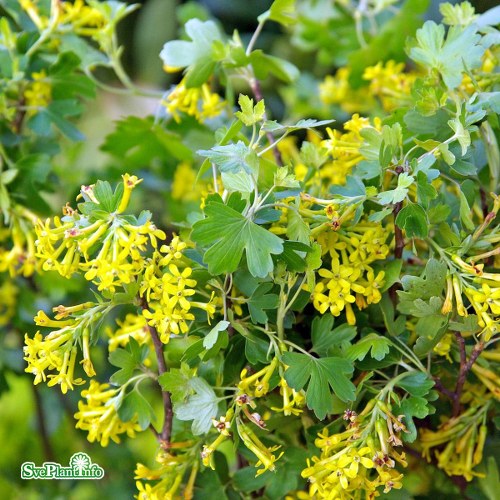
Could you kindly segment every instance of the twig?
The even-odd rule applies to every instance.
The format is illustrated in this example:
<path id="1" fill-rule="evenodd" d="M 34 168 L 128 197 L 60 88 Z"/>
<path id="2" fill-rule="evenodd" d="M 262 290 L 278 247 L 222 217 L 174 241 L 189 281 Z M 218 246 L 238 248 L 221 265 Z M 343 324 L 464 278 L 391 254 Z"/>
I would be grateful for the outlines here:
<path id="1" fill-rule="evenodd" d="M 405 243 L 403 234 L 402 230 L 396 223 L 396 219 L 403 206 L 403 202 L 402 201 L 395 204 L 393 210 L 394 223 L 395 241 L 395 248 L 394 255 L 395 259 L 402 259 Z M 390 287 L 389 291 L 389 295 L 394 305 L 398 304 L 397 303 L 397 296 L 396 292 L 400 286 L 398 282 L 396 282 Z M 398 165 L 395 170 L 398 176 L 404 171 L 403 167 Z"/>
<path id="2" fill-rule="evenodd" d="M 438 377 L 433 377 L 433 379 L 435 383 L 435 388 L 444 395 L 448 397 L 450 400 L 454 401 L 455 397 L 454 395 L 455 393 L 444 386 L 440 378 Z"/>
<path id="3" fill-rule="evenodd" d="M 257 102 L 263 100 L 262 92 L 259 80 L 253 76 L 249 80 L 249 84 L 253 94 Z M 276 143 L 273 148 L 273 153 L 276 161 L 278 165 L 282 166 L 283 164 L 281 154 L 278 149 Z M 270 144 L 275 143 L 275 138 L 271 132 L 266 132 L 266 136 Z M 264 120 L 267 120 L 267 113 L 264 113 Z"/>
<path id="4" fill-rule="evenodd" d="M 55 458 L 51 442 L 50 441 L 46 424 L 45 416 L 43 408 L 42 399 L 36 386 L 31 384 L 32 388 L 34 397 L 39 433 L 45 458 L 47 462 L 53 462 Z"/>
<path id="5" fill-rule="evenodd" d="M 164 421 L 161 433 L 158 434 L 162 442 L 162 446 L 168 448 L 170 444 L 171 438 L 173 414 L 170 392 L 164 390 L 160 385 L 162 395 L 164 411 Z M 156 328 L 149 325 L 147 325 L 150 334 L 153 341 L 158 364 L 158 371 L 160 376 L 168 371 L 165 361 L 163 350 L 163 345 L 160 339 Z M 141 297 L 140 302 L 141 307 L 144 311 L 149 309 L 146 299 Z"/>
<path id="6" fill-rule="evenodd" d="M 460 359 L 460 369 L 453 397 L 453 417 L 457 417 L 460 412 L 460 400 L 467 375 L 484 348 L 484 342 L 482 341 L 475 345 L 470 355 L 468 361 L 467 359 L 465 345 L 465 340 L 458 330 L 453 332 L 459 345 Z"/>

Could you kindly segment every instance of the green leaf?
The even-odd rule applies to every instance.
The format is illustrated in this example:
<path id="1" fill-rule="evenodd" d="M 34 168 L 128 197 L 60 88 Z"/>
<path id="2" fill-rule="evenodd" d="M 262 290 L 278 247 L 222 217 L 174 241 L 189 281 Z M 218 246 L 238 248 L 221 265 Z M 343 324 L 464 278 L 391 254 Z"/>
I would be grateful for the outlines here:
<path id="1" fill-rule="evenodd" d="M 186 402 L 176 404 L 174 407 L 174 414 L 179 420 L 188 421 L 193 420 L 192 427 L 192 431 L 194 435 L 199 435 L 208 432 L 212 426 L 212 418 L 217 418 L 218 412 L 218 404 L 219 400 L 211 386 L 203 379 L 199 377 L 190 379 L 189 386 L 195 393 L 188 396 Z"/>
<path id="2" fill-rule="evenodd" d="M 221 178 L 224 188 L 231 192 L 238 192 L 246 194 L 253 193 L 255 185 L 251 175 L 244 171 L 240 171 L 236 173 L 230 172 L 221 172 Z"/>
<path id="3" fill-rule="evenodd" d="M 178 68 L 182 68 L 196 64 L 211 61 L 213 56 L 213 43 L 218 40 L 222 41 L 222 37 L 216 25 L 213 21 L 201 21 L 198 19 L 189 19 L 185 25 L 185 30 L 191 41 L 176 40 L 167 42 L 160 53 L 160 57 L 166 66 Z"/>
<path id="4" fill-rule="evenodd" d="M 306 244 L 310 244 L 310 227 L 303 219 L 300 215 L 297 210 L 289 209 L 287 213 L 287 227 L 286 234 L 289 239 L 294 241 L 298 241 Z"/>
<path id="5" fill-rule="evenodd" d="M 301 119 L 296 123 L 292 125 L 285 125 L 281 124 L 276 121 L 267 121 L 263 123 L 262 129 L 263 131 L 275 133 L 288 131 L 289 132 L 304 129 L 309 129 L 324 126 L 332 123 L 336 120 L 324 120 L 320 121 L 313 119 Z"/>
<path id="6" fill-rule="evenodd" d="M 128 381 L 132 377 L 133 373 L 144 361 L 147 356 L 149 349 L 147 345 L 139 346 L 138 342 L 133 338 L 131 337 L 127 346 L 126 349 L 118 348 L 110 353 L 108 359 L 111 365 L 121 368 L 110 377 L 110 382 L 115 385 L 122 385 Z"/>
<path id="7" fill-rule="evenodd" d="M 439 5 L 439 10 L 443 17 L 442 22 L 448 25 L 454 25 L 467 26 L 476 20 L 479 16 L 475 14 L 475 10 L 467 0 L 456 5 L 447 2 Z"/>
<path id="8" fill-rule="evenodd" d="M 480 488 L 485 495 L 489 500 L 496 500 L 500 489 L 500 476 L 498 468 L 497 461 L 494 456 L 489 456 L 486 464 L 487 468 L 486 473 L 483 477 L 478 478 Z"/>
<path id="9" fill-rule="evenodd" d="M 272 293 L 268 293 L 273 287 L 273 283 L 261 283 L 251 296 L 248 302 L 248 306 L 252 321 L 252 322 L 264 324 L 269 320 L 265 310 L 276 309 L 279 304 L 279 298 L 277 294 Z"/>
<path id="10" fill-rule="evenodd" d="M 226 332 L 230 324 L 229 321 L 221 320 L 214 326 L 206 336 L 203 341 L 203 346 L 207 349 L 211 349 L 215 344 L 221 332 Z"/>
<path id="11" fill-rule="evenodd" d="M 414 314 L 414 302 L 418 299 L 425 300 L 429 300 L 433 297 L 440 297 L 445 285 L 448 268 L 446 263 L 430 258 L 421 277 L 409 275 L 404 276 L 401 280 L 404 290 L 397 292 L 399 297 L 398 310 L 405 314 Z"/>
<path id="12" fill-rule="evenodd" d="M 258 160 L 255 152 L 241 141 L 239 141 L 235 144 L 231 144 L 219 146 L 216 146 L 209 150 L 198 150 L 197 154 L 207 158 L 218 166 L 221 172 L 228 172 L 237 173 L 243 170 L 248 173 L 255 172 L 258 164 Z"/>
<path id="13" fill-rule="evenodd" d="M 355 401 L 355 387 L 347 376 L 352 374 L 354 369 L 352 364 L 348 360 L 336 357 L 320 358 L 314 358 L 305 354 L 287 352 L 282 356 L 282 360 L 288 367 L 285 372 L 284 376 L 289 386 L 297 390 L 304 389 L 307 384 L 306 395 L 306 401 L 308 408 L 312 409 L 317 417 L 322 421 L 331 410 L 333 393 L 343 401 Z"/>
<path id="14" fill-rule="evenodd" d="M 435 69 L 440 73 L 447 87 L 453 89 L 461 83 L 464 70 L 478 68 L 481 64 L 481 59 L 485 49 L 480 43 L 481 37 L 477 32 L 477 27 L 472 25 L 465 28 L 458 26 L 452 26 L 449 30 L 445 40 L 445 29 L 443 25 L 438 25 L 432 21 L 427 21 L 422 28 L 417 31 L 416 39 L 409 51 L 410 58 L 428 69 Z"/>
<path id="15" fill-rule="evenodd" d="M 423 358 L 426 355 L 436 346 L 448 329 L 448 318 L 440 313 L 421 317 L 417 322 L 415 330 L 418 337 L 413 349 L 416 355 Z"/>
<path id="16" fill-rule="evenodd" d="M 125 397 L 118 410 L 118 415 L 121 420 L 125 422 L 129 421 L 137 415 L 139 425 L 143 431 L 148 427 L 151 421 L 155 419 L 155 413 L 151 405 L 143 395 L 137 390 L 133 390 Z"/>
<path id="17" fill-rule="evenodd" d="M 399 381 L 398 381 L 396 385 L 402 388 L 407 392 L 413 396 L 421 397 L 426 396 L 429 392 L 434 386 L 434 381 L 430 379 L 426 373 L 420 372 L 412 372 L 407 375 Z"/>
<path id="18" fill-rule="evenodd" d="M 420 171 L 417 175 L 417 195 L 419 203 L 428 209 L 430 201 L 436 198 L 438 194 L 435 188 L 429 182 L 427 176 L 424 172 Z"/>
<path id="19" fill-rule="evenodd" d="M 335 355 L 343 355 L 351 345 L 351 340 L 356 336 L 357 330 L 355 326 L 344 324 L 340 325 L 332 330 L 334 320 L 333 316 L 329 314 L 315 317 L 312 323 L 311 330 L 311 337 L 313 344 L 312 351 L 323 357 Z"/>
<path id="20" fill-rule="evenodd" d="M 449 150 L 449 148 L 448 144 L 443 144 L 438 145 L 438 149 L 443 159 L 447 165 L 453 165 L 455 162 L 456 158 L 454 154 Z"/>
<path id="21" fill-rule="evenodd" d="M 431 297 L 428 303 L 420 298 L 416 299 L 413 303 L 412 314 L 416 317 L 424 317 L 430 315 L 440 313 L 443 303 L 442 297 Z"/>
<path id="22" fill-rule="evenodd" d="M 392 190 L 386 191 L 378 194 L 378 202 L 384 205 L 391 203 L 395 204 L 404 200 L 408 193 L 408 188 L 414 183 L 414 178 L 405 172 L 402 172 L 398 177 L 398 184 L 396 188 Z"/>
<path id="23" fill-rule="evenodd" d="M 4 185 L 7 185 L 11 183 L 17 176 L 19 172 L 19 170 L 14 168 L 3 171 L 0 175 L 0 183 Z"/>
<path id="24" fill-rule="evenodd" d="M 380 290 L 382 293 L 386 291 L 394 284 L 400 282 L 400 277 L 403 261 L 400 259 L 396 259 L 386 263 L 380 270 L 383 270 L 385 273 L 384 280 L 384 284 Z"/>
<path id="25" fill-rule="evenodd" d="M 374 333 L 370 333 L 362 338 L 348 349 L 346 353 L 348 359 L 353 360 L 363 360 L 369 352 L 371 357 L 379 361 L 383 359 L 389 352 L 389 349 L 391 344 L 389 340 Z"/>
<path id="26" fill-rule="evenodd" d="M 208 266 L 210 272 L 215 275 L 234 272 L 237 268 L 245 250 L 249 272 L 255 277 L 265 278 L 273 268 L 271 254 L 280 254 L 283 250 L 283 242 L 280 238 L 246 218 L 234 209 L 219 202 L 210 201 L 205 208 L 206 218 L 195 223 L 191 235 L 192 239 L 201 246 L 210 248 L 205 252 L 203 260 Z"/>
<path id="27" fill-rule="evenodd" d="M 298 79 L 300 72 L 296 66 L 284 59 L 266 54 L 259 50 L 254 50 L 249 57 L 253 68 L 258 79 L 265 79 L 271 74 L 280 80 L 286 83 L 290 83 Z"/>
<path id="28" fill-rule="evenodd" d="M 128 168 L 136 168 L 158 162 L 165 163 L 171 158 L 179 160 L 192 160 L 193 152 L 183 144 L 179 135 L 166 129 L 160 124 L 155 124 L 153 117 L 140 118 L 135 116 L 130 116 L 117 122 L 115 130 L 105 138 L 101 150 L 120 160 Z"/>
<path id="29" fill-rule="evenodd" d="M 192 390 L 190 382 L 195 376 L 196 372 L 196 369 L 191 369 L 187 363 L 181 363 L 181 368 L 171 368 L 166 372 L 159 376 L 158 381 L 163 389 L 170 392 L 172 401 L 175 404 L 179 403 L 184 401 L 186 397 Z"/>
<path id="30" fill-rule="evenodd" d="M 474 230 L 476 226 L 475 225 L 472 219 L 470 206 L 465 195 L 461 189 L 459 191 L 460 208 L 459 211 L 461 220 L 464 227 L 469 230 Z"/>
<path id="31" fill-rule="evenodd" d="M 416 439 L 417 435 L 416 427 L 413 421 L 413 417 L 421 419 L 429 415 L 434 410 L 429 405 L 427 400 L 421 397 L 413 396 L 404 400 L 403 400 L 397 412 L 405 415 L 404 424 L 406 425 L 408 432 L 403 434 L 403 441 L 411 443 Z"/>
<path id="32" fill-rule="evenodd" d="M 405 230 L 407 238 L 411 238 L 415 237 L 420 238 L 425 238 L 428 234 L 428 223 L 427 214 L 421 205 L 414 203 L 408 203 L 405 207 L 401 209 L 396 218 L 396 223 L 400 228 Z"/>
<path id="33" fill-rule="evenodd" d="M 295 8 L 296 0 L 274 0 L 269 11 L 269 19 L 277 22 L 285 26 L 288 26 L 296 22 L 296 15 Z"/>
<path id="34" fill-rule="evenodd" d="M 469 131 L 465 128 L 459 116 L 455 118 L 448 121 L 448 124 L 452 129 L 455 133 L 456 138 L 460 144 L 462 156 L 466 154 L 467 150 L 471 144 L 471 139 Z"/>
<path id="35" fill-rule="evenodd" d="M 280 187 L 295 188 L 300 187 L 300 183 L 296 179 L 294 174 L 289 172 L 289 169 L 286 167 L 278 167 L 274 175 L 274 184 L 276 187 Z"/>
<path id="36" fill-rule="evenodd" d="M 262 120 L 265 114 L 265 105 L 264 100 L 259 100 L 254 107 L 254 100 L 243 94 L 240 94 L 238 102 L 242 111 L 234 112 L 235 116 L 240 120 L 247 126 L 251 126 L 258 122 Z"/>

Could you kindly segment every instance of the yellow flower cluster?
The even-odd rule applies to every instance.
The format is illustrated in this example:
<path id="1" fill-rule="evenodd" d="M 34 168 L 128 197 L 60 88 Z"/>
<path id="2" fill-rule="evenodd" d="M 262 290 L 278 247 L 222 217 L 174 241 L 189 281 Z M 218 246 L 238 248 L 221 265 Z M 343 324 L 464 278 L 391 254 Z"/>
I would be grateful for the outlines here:
<path id="1" fill-rule="evenodd" d="M 119 347 L 126 346 L 129 342 L 130 338 L 133 338 L 141 345 L 148 343 L 150 339 L 149 331 L 146 320 L 143 315 L 127 314 L 124 320 L 116 320 L 119 328 L 113 331 L 110 327 L 106 331 L 109 338 L 108 343 L 110 353 Z"/>
<path id="2" fill-rule="evenodd" d="M 408 105 L 412 87 L 419 74 L 413 71 L 405 72 L 405 64 L 389 60 L 366 68 L 363 75 L 363 79 L 369 82 L 368 88 L 364 87 L 353 89 L 349 82 L 351 71 L 349 67 L 343 67 L 337 70 L 335 76 L 328 75 L 320 85 L 320 98 L 325 104 L 338 105 L 347 113 L 361 112 L 368 112 L 374 108 L 376 99 L 380 101 L 384 111 L 391 111 L 403 105 Z"/>
<path id="3" fill-rule="evenodd" d="M 374 99 L 368 95 L 365 88 L 358 89 L 354 89 L 350 86 L 349 79 L 351 72 L 350 68 L 346 67 L 342 67 L 337 70 L 335 76 L 328 75 L 319 86 L 319 96 L 323 103 L 329 105 L 339 105 L 342 110 L 348 113 L 365 112 L 369 112 L 373 107 L 374 103 Z"/>
<path id="4" fill-rule="evenodd" d="M 186 162 L 181 162 L 177 167 L 174 174 L 170 191 L 171 195 L 174 200 L 181 200 L 185 202 L 200 202 L 200 200 L 204 200 L 208 194 L 208 189 L 207 182 L 202 180 L 196 180 L 197 174 L 190 163 Z"/>
<path id="5" fill-rule="evenodd" d="M 180 453 L 177 449 L 175 454 L 165 450 L 160 450 L 156 457 L 156 461 L 159 465 L 159 468 L 151 469 L 138 462 L 135 472 L 136 486 L 139 493 L 134 497 L 139 500 L 172 500 L 178 498 L 183 498 L 189 500 L 193 498 L 193 492 L 194 484 L 199 468 L 199 462 L 193 459 L 193 455 L 189 448 L 190 442 L 183 443 L 174 443 L 171 447 L 179 448 L 183 446 L 187 445 L 188 449 Z M 184 476 L 189 467 L 192 467 L 181 496 L 179 489 L 181 488 Z M 143 482 L 144 480 L 151 481 L 159 481 L 153 485 Z"/>
<path id="6" fill-rule="evenodd" d="M 395 469 L 396 462 L 406 468 L 407 464 L 404 452 L 399 453 L 394 448 L 403 445 L 399 435 L 406 430 L 402 416 L 395 417 L 386 404 L 373 398 L 359 415 L 351 410 L 345 410 L 344 419 L 349 422 L 345 431 L 330 436 L 327 429 L 318 435 L 315 444 L 321 451 L 321 455 L 312 459 L 307 468 L 302 471 L 302 476 L 310 482 L 309 493 L 312 498 L 339 499 L 358 499 L 371 498 L 378 495 L 377 488 L 384 487 L 384 493 L 401 488 L 403 475 Z"/>
<path id="7" fill-rule="evenodd" d="M 92 379 L 88 389 L 82 391 L 82 396 L 86 401 L 79 401 L 78 406 L 78 412 L 73 416 L 78 420 L 75 427 L 88 432 L 88 442 L 98 441 L 104 448 L 108 445 L 110 439 L 118 444 L 120 440 L 119 435 L 125 433 L 130 437 L 135 437 L 135 433 L 141 430 L 136 416 L 127 422 L 121 421 L 117 413 L 116 406 L 113 399 L 121 396 L 120 389 L 111 389 L 109 384 L 102 384 Z"/>
<path id="8" fill-rule="evenodd" d="M 475 311 L 479 319 L 479 325 L 484 328 L 483 332 L 486 340 L 490 340 L 492 336 L 500 331 L 500 287 L 493 288 L 484 281 L 479 288 L 465 288 L 464 292 Z"/>
<path id="9" fill-rule="evenodd" d="M 106 20 L 99 10 L 86 4 L 85 0 L 76 0 L 73 2 L 61 2 L 61 11 L 59 19 L 59 24 L 71 24 L 73 32 L 79 35 L 86 36 L 94 36 L 105 27 Z"/>
<path id="10" fill-rule="evenodd" d="M 238 384 L 239 395 L 249 399 L 262 397 L 269 393 L 270 388 L 269 383 L 271 378 L 277 369 L 281 372 L 282 367 L 278 367 L 279 363 L 278 358 L 274 358 L 271 363 L 258 371 L 249 375 L 249 369 L 244 368 L 240 375 L 240 381 Z M 283 401 L 283 406 L 280 408 L 271 407 L 273 411 L 283 412 L 285 416 L 294 415 L 299 415 L 303 411 L 302 409 L 305 405 L 305 394 L 303 390 L 297 391 L 289 387 L 285 379 L 282 376 L 279 385 L 281 394 Z"/>
<path id="11" fill-rule="evenodd" d="M 4 272 L 8 271 L 10 276 L 13 277 L 20 275 L 27 277 L 31 276 L 37 268 L 38 263 L 36 258 L 35 237 L 33 226 L 36 220 L 36 216 L 23 207 L 19 206 L 15 206 L 11 210 L 10 228 L 0 228 L 0 272 Z"/>
<path id="12" fill-rule="evenodd" d="M 496 80 L 495 74 L 495 70 L 498 66 L 499 60 L 497 56 L 492 50 L 487 49 L 483 55 L 482 59 L 482 63 L 480 67 L 471 71 L 475 81 L 473 82 L 469 74 L 464 74 L 460 89 L 464 90 L 467 94 L 471 95 L 478 91 L 478 86 L 481 91 L 488 90 Z"/>
<path id="13" fill-rule="evenodd" d="M 146 264 L 139 294 L 147 300 L 148 307 L 143 309 L 143 314 L 149 325 L 157 329 L 162 343 L 168 343 L 171 334 L 186 334 L 189 328 L 188 322 L 194 320 L 194 316 L 191 310 L 193 307 L 205 310 L 210 320 L 215 312 L 215 307 L 212 303 L 212 299 L 207 303 L 189 300 L 196 292 L 195 288 L 197 284 L 196 280 L 190 278 L 193 269 L 187 265 L 183 259 L 182 251 L 188 246 L 175 235 L 169 245 L 163 245 L 159 250 L 155 250 L 151 259 Z"/>
<path id="14" fill-rule="evenodd" d="M 464 304 L 462 294 L 465 294 L 478 318 L 478 323 L 483 329 L 481 333 L 486 341 L 490 340 L 493 336 L 500 332 L 500 287 L 495 285 L 500 284 L 500 273 L 483 272 L 484 265 L 468 263 L 457 255 L 452 255 L 452 261 L 457 267 L 457 271 L 447 277 L 447 284 L 446 297 L 442 309 L 443 314 L 449 313 L 453 306 L 453 297 L 455 300 L 457 313 L 461 316 L 468 316 L 468 309 Z"/>
<path id="15" fill-rule="evenodd" d="M 320 177 L 329 185 L 341 185 L 345 184 L 347 176 L 352 172 L 352 169 L 365 157 L 359 152 L 364 140 L 359 132 L 365 128 L 372 127 L 378 130 L 381 128 L 381 119 L 375 118 L 372 125 L 369 119 L 361 117 L 357 114 L 354 114 L 349 121 L 345 122 L 343 131 L 327 128 L 328 139 L 321 142 L 321 146 L 327 150 L 332 160 L 327 162 L 320 168 Z"/>
<path id="16" fill-rule="evenodd" d="M 76 0 L 73 2 L 68 1 L 58 2 L 52 2 L 51 19 L 55 24 L 56 27 L 67 24 L 72 24 L 72 31 L 80 35 L 87 36 L 93 36 L 105 27 L 105 18 L 99 10 L 86 4 L 85 0 Z M 37 2 L 32 0 L 20 0 L 20 5 L 40 31 L 49 25 L 50 21 L 48 17 L 40 13 Z"/>
<path id="17" fill-rule="evenodd" d="M 262 442 L 254 432 L 247 424 L 243 423 L 241 419 L 237 418 L 236 421 L 238 434 L 246 447 L 255 454 L 259 461 L 255 465 L 256 468 L 262 466 L 262 468 L 257 470 L 256 476 L 259 476 L 268 470 L 273 471 L 275 470 L 275 462 L 283 456 L 284 452 L 282 452 L 277 456 L 272 453 L 281 447 L 277 445 L 269 448 L 262 443 Z"/>
<path id="18" fill-rule="evenodd" d="M 40 70 L 42 71 L 32 73 L 32 82 L 30 82 L 24 92 L 24 98 L 26 102 L 27 114 L 31 116 L 37 113 L 39 109 L 45 107 L 50 103 L 52 95 L 52 87 L 47 77 L 45 70 Z"/>
<path id="19" fill-rule="evenodd" d="M 481 406 L 473 405 L 457 417 L 448 419 L 435 431 L 423 428 L 420 431 L 420 443 L 422 447 L 422 455 L 430 462 L 434 457 L 437 462 L 437 466 L 445 471 L 449 476 L 462 476 L 469 482 L 476 476 L 484 477 L 485 476 L 473 470 L 482 460 L 484 444 L 487 434 L 486 417 L 489 406 L 489 402 Z"/>
<path id="20" fill-rule="evenodd" d="M 313 306 L 322 314 L 328 311 L 335 316 L 339 316 L 345 309 L 348 324 L 355 324 L 356 319 L 352 307 L 355 302 L 358 308 L 362 309 L 381 300 L 380 288 L 384 285 L 385 271 L 376 273 L 371 265 L 374 261 L 386 259 L 389 253 L 389 246 L 387 242 L 389 235 L 388 229 L 373 223 L 359 223 L 352 227 L 336 231 L 329 230 L 322 232 L 317 236 L 317 240 L 321 245 L 323 254 L 329 253 L 331 257 L 331 263 L 330 268 L 323 268 L 318 271 L 320 278 L 317 282 L 312 294 Z"/>
<path id="21" fill-rule="evenodd" d="M 208 119 L 215 117 L 221 114 L 226 103 L 221 98 L 217 93 L 211 92 L 209 85 L 205 83 L 199 87 L 187 88 L 183 79 L 169 94 L 162 102 L 168 112 L 178 124 L 181 120 L 180 112 L 195 117 L 199 122 L 203 122 Z"/>
<path id="22" fill-rule="evenodd" d="M 71 307 L 58 306 L 53 310 L 57 313 L 54 320 L 50 319 L 43 311 L 39 311 L 34 318 L 36 325 L 55 329 L 44 338 L 38 331 L 32 339 L 25 335 L 24 358 L 28 365 L 25 371 L 35 375 L 34 385 L 49 379 L 48 386 L 53 386 L 59 384 L 63 393 L 74 389 L 74 385 L 80 385 L 84 383 L 83 379 L 75 378 L 74 371 L 78 353 L 77 342 L 81 343 L 83 354 L 83 359 L 81 363 L 86 374 L 90 377 L 96 375 L 89 354 L 90 338 L 89 323 L 96 320 L 102 313 L 103 307 L 90 302 Z M 59 372 L 56 374 L 46 375 L 45 370 Z M 81 315 L 68 318 L 69 315 L 82 313 Z"/>
<path id="23" fill-rule="evenodd" d="M 410 104 L 410 96 L 412 88 L 418 76 L 417 72 L 404 72 L 405 64 L 390 60 L 384 63 L 380 62 L 374 66 L 367 67 L 363 75 L 363 79 L 370 81 L 368 89 L 370 95 L 379 99 L 385 112 L 390 112 L 402 106 Z"/>
<path id="24" fill-rule="evenodd" d="M 84 271 L 86 279 L 97 284 L 99 290 L 115 291 L 118 286 L 130 283 L 142 272 L 144 264 L 143 252 L 149 243 L 156 248 L 157 238 L 162 239 L 166 237 L 164 232 L 160 230 L 149 220 L 135 224 L 128 218 L 120 215 L 127 207 L 132 189 L 141 181 L 137 177 L 126 174 L 123 176 L 123 194 L 118 209 L 105 217 L 91 221 L 67 205 L 63 210 L 64 218 L 55 217 L 52 222 L 49 218 L 44 222 L 38 221 L 36 227 L 37 241 L 36 239 L 37 255 L 42 261 L 44 270 L 55 270 L 68 279 L 77 271 Z M 82 195 L 84 199 L 98 205 L 100 204 L 93 192 L 93 186 L 82 186 Z"/>

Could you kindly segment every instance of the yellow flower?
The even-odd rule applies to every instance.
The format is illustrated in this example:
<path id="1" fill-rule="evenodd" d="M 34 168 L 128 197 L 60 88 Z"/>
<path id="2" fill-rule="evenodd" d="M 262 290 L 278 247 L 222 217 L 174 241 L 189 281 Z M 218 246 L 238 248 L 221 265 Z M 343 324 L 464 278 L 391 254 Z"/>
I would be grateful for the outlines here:
<path id="1" fill-rule="evenodd" d="M 38 331 L 32 339 L 25 335 L 24 358 L 28 365 L 25 370 L 26 372 L 35 375 L 34 386 L 42 381 L 46 381 L 47 377 L 45 373 L 46 370 L 54 370 L 58 372 L 58 375 L 49 375 L 49 386 L 60 384 L 62 393 L 66 393 L 68 389 L 73 390 L 73 385 L 82 385 L 84 382 L 81 378 L 74 379 L 74 367 L 76 359 L 76 349 L 74 346 L 73 329 L 68 326 L 52 332 L 44 338 Z"/>
<path id="2" fill-rule="evenodd" d="M 367 67 L 363 75 L 364 79 L 370 81 L 369 88 L 369 93 L 373 96 L 379 98 L 385 111 L 391 111 L 399 107 L 406 105 L 410 102 L 411 91 L 418 74 L 414 72 L 404 73 L 405 64 L 390 60 L 384 63 L 380 62 L 376 66 Z"/>
<path id="3" fill-rule="evenodd" d="M 54 217 L 53 222 L 49 219 L 44 222 L 38 221 L 35 229 L 38 237 L 36 242 L 37 255 L 43 263 L 43 270 L 56 270 L 63 276 L 69 278 L 77 271 L 83 271 L 86 279 L 97 284 L 99 290 L 107 290 L 113 294 L 119 286 L 133 282 L 142 271 L 145 264 L 144 253 L 150 243 L 155 249 L 158 244 L 157 239 L 163 239 L 167 236 L 149 220 L 142 218 L 141 222 L 134 223 L 128 218 L 120 215 L 127 207 L 132 189 L 142 181 L 136 177 L 124 174 L 122 195 L 118 208 L 105 219 L 100 218 L 93 222 L 73 209 L 67 206 L 63 209 L 64 218 Z M 95 195 L 93 186 L 82 186 L 80 197 L 87 201 L 98 204 L 98 200 Z"/>
<path id="4" fill-rule="evenodd" d="M 175 171 L 171 187 L 171 195 L 174 200 L 193 201 L 199 199 L 199 194 L 196 183 L 196 172 L 188 162 L 181 162 L 177 167 Z"/>
<path id="5" fill-rule="evenodd" d="M 86 5 L 84 0 L 76 0 L 73 2 L 66 1 L 61 3 L 62 11 L 59 20 L 60 24 L 71 24 L 74 33 L 84 36 L 92 36 L 96 34 L 104 28 L 106 20 L 100 11 L 93 7 Z"/>
<path id="6" fill-rule="evenodd" d="M 451 333 L 446 333 L 442 338 L 436 345 L 432 351 L 441 356 L 444 356 L 449 362 L 453 362 L 449 354 L 453 343 L 454 335 Z"/>
<path id="7" fill-rule="evenodd" d="M 8 271 L 11 277 L 20 276 L 29 277 L 37 270 L 41 270 L 40 262 L 36 259 L 36 254 L 34 224 L 37 218 L 25 208 L 19 205 L 13 205 L 10 210 L 11 221 L 9 229 L 0 228 L 0 272 L 4 272 Z"/>
<path id="8" fill-rule="evenodd" d="M 437 466 L 451 476 L 459 475 L 470 481 L 476 476 L 482 476 L 482 474 L 475 471 L 474 467 L 481 463 L 484 444 L 486 437 L 487 429 L 485 425 L 485 420 L 491 403 L 491 399 L 481 404 L 474 403 L 457 417 L 451 418 L 440 425 L 436 431 L 428 429 L 420 429 L 420 441 L 422 448 L 422 456 L 431 461 L 433 457 L 437 460 Z"/>
<path id="9" fill-rule="evenodd" d="M 117 347 L 122 347 L 127 345 L 130 338 L 134 338 L 141 346 L 149 341 L 150 337 L 146 320 L 143 315 L 127 314 L 124 320 L 116 320 L 119 328 L 113 332 L 110 328 L 107 329 L 107 333 L 109 337 L 108 343 L 110 352 L 114 351 Z"/>
<path id="10" fill-rule="evenodd" d="M 282 452 L 276 457 L 272 452 L 280 448 L 280 446 L 276 446 L 269 448 L 266 447 L 249 427 L 242 423 L 240 419 L 237 419 L 237 429 L 240 437 L 247 448 L 255 454 L 259 461 L 255 465 L 255 467 L 263 466 L 262 468 L 257 470 L 256 476 L 263 474 L 266 470 L 275 471 L 275 462 L 280 459 L 284 452 Z"/>
<path id="11" fill-rule="evenodd" d="M 141 430 L 136 415 L 128 422 L 124 422 L 119 419 L 113 398 L 119 395 L 119 389 L 110 389 L 109 384 L 101 384 L 95 380 L 91 380 L 89 388 L 82 391 L 82 396 L 86 401 L 80 400 L 78 404 L 78 411 L 75 415 L 75 419 L 77 419 L 76 428 L 88 431 L 87 439 L 90 442 L 98 441 L 104 448 L 108 445 L 110 439 L 119 444 L 120 440 L 119 435 L 125 433 L 130 437 L 134 437 L 136 432 Z"/>
<path id="12" fill-rule="evenodd" d="M 47 77 L 45 70 L 41 70 L 40 72 L 34 72 L 31 76 L 33 80 L 28 85 L 24 92 L 24 96 L 26 103 L 28 115 L 32 116 L 38 112 L 40 108 L 46 107 L 51 102 L 52 94 L 52 87 Z"/>
<path id="13" fill-rule="evenodd" d="M 194 117 L 199 121 L 202 122 L 210 118 L 220 115 L 226 103 L 222 100 L 218 94 L 211 92 L 208 84 L 204 83 L 199 87 L 187 88 L 183 79 L 170 93 L 162 103 L 165 107 L 168 113 L 171 114 L 176 122 L 181 122 L 181 112 Z"/>
<path id="14" fill-rule="evenodd" d="M 364 112 L 370 110 L 373 106 L 374 102 L 370 95 L 367 95 L 366 89 L 354 89 L 350 87 L 349 80 L 351 71 L 349 67 L 338 68 L 335 76 L 328 75 L 319 86 L 319 95 L 323 103 L 332 105 L 339 105 L 341 109 L 348 113 L 359 112 Z"/>

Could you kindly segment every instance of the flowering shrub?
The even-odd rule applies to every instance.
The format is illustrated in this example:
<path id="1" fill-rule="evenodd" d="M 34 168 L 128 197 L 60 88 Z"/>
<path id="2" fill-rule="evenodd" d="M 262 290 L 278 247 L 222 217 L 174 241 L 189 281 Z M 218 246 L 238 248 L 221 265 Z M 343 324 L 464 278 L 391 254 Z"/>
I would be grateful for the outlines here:
<path id="1" fill-rule="evenodd" d="M 22 369 L 0 359 L 0 368 L 60 392 L 93 451 L 149 433 L 156 438 L 150 456 L 141 458 L 135 470 L 119 470 L 136 479 L 136 499 L 204 498 L 349 499 L 440 494 L 494 499 L 500 483 L 494 458 L 500 381 L 498 373 L 500 314 L 499 180 L 500 40 L 498 8 L 478 15 L 469 3 L 440 5 L 442 22 L 422 21 L 427 1 L 331 2 L 276 0 L 258 18 L 254 34 L 247 40 L 236 31 L 231 35 L 204 12 L 185 21 L 180 39 L 166 42 L 160 55 L 165 71 L 179 76 L 165 93 L 138 87 L 123 69 L 115 26 L 137 7 L 116 1 L 5 1 L 0 26 L 0 206 L 2 217 L 0 257 L 2 348 L 18 354 L 24 337 Z M 56 164 L 82 136 L 74 122 L 97 90 L 157 99 L 157 116 L 121 118 L 100 147 L 112 157 L 115 166 L 92 175 L 77 193 L 71 176 Z M 257 47 L 260 33 L 274 22 L 310 61 L 293 63 Z M 63 187 L 66 204 L 58 216 L 47 199 L 54 186 Z M 285 106 L 282 119 L 265 95 L 270 80 Z M 102 68 L 116 76 L 115 84 L 104 80 Z M 115 468 L 111 452 L 105 470 Z"/>

